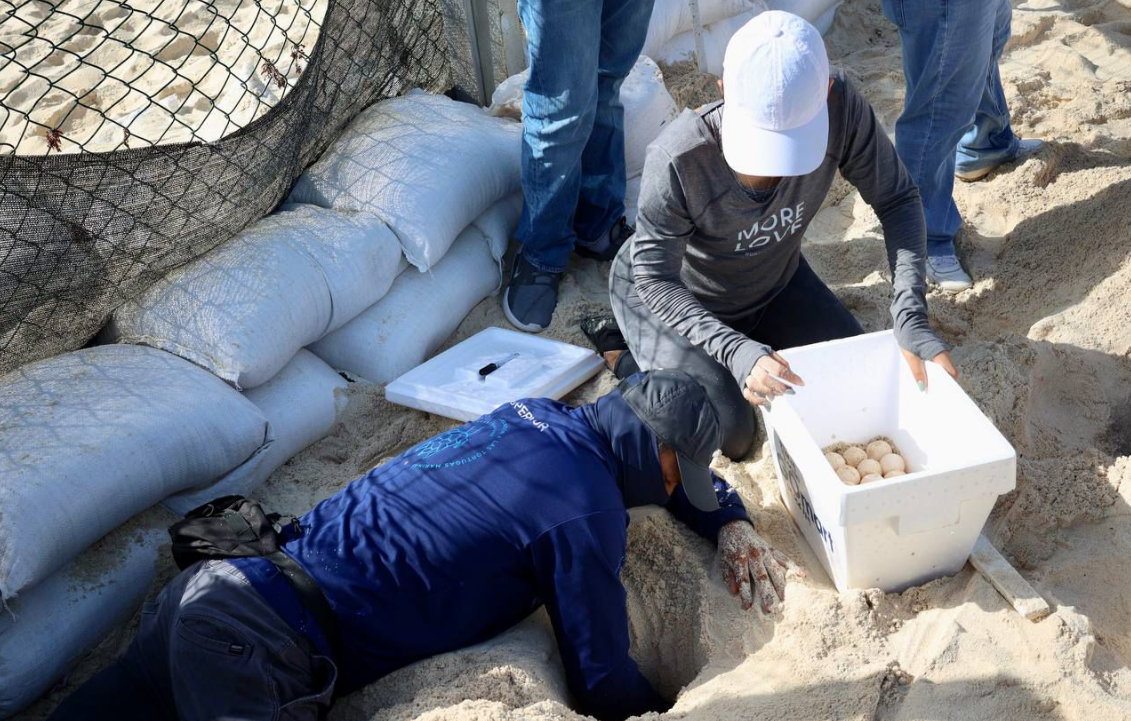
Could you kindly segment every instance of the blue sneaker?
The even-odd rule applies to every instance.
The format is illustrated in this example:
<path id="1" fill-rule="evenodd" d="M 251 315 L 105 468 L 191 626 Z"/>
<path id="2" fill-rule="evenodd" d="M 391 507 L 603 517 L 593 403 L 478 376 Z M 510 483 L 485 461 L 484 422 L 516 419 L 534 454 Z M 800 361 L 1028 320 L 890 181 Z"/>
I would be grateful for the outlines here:
<path id="1" fill-rule="evenodd" d="M 1016 156 L 1001 163 L 974 170 L 966 171 L 956 169 L 955 177 L 965 182 L 974 182 L 983 178 L 1007 162 L 1020 163 L 1044 147 L 1045 141 L 1038 139 L 1020 139 Z"/>
<path id="2" fill-rule="evenodd" d="M 635 231 L 634 227 L 628 223 L 626 217 L 621 217 L 608 231 L 596 241 L 585 243 L 579 239 L 575 246 L 575 253 L 583 257 L 604 261 L 613 260 L 623 245 L 631 238 Z"/>
<path id="3" fill-rule="evenodd" d="M 558 290 L 561 274 L 539 270 L 518 253 L 514 259 L 511 278 L 502 300 L 503 311 L 508 321 L 518 329 L 532 333 L 539 333 L 550 325 L 557 302 Z"/>

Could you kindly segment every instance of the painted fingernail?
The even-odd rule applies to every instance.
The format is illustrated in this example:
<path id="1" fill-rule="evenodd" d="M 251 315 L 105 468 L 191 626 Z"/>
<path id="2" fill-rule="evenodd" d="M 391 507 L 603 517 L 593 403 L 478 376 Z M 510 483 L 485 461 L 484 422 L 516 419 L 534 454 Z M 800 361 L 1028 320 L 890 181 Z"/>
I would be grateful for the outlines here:
<path id="1" fill-rule="evenodd" d="M 788 395 L 795 395 L 796 391 L 792 388 L 787 388 L 785 392 Z"/>
<path id="2" fill-rule="evenodd" d="M 927 388 L 925 381 L 921 380 L 920 379 L 917 383 L 918 388 L 921 392 L 925 392 Z"/>

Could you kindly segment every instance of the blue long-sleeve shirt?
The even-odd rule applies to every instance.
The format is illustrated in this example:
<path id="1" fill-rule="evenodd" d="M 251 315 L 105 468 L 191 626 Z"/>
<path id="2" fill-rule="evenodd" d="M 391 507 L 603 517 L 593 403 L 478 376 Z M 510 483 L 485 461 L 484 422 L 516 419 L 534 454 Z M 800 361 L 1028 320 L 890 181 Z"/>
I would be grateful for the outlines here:
<path id="1" fill-rule="evenodd" d="M 625 593 L 618 576 L 625 557 L 628 516 L 618 483 L 618 461 L 607 442 L 578 409 L 542 398 L 515 402 L 417 445 L 358 479 L 299 519 L 305 534 L 284 546 L 321 587 L 337 619 L 339 692 L 347 693 L 416 660 L 481 642 L 510 627 L 544 604 L 551 618 L 567 679 L 579 710 L 606 720 L 663 708 L 663 704 L 630 657 Z M 725 522 L 748 518 L 737 495 L 716 478 L 721 510 L 708 514 L 697 511 L 678 489 L 668 505 L 674 514 L 711 541 Z M 278 594 L 278 573 L 264 559 L 244 559 L 238 564 L 269 600 Z M 309 628 L 310 616 L 296 620 L 293 599 L 273 603 L 293 626 Z"/>

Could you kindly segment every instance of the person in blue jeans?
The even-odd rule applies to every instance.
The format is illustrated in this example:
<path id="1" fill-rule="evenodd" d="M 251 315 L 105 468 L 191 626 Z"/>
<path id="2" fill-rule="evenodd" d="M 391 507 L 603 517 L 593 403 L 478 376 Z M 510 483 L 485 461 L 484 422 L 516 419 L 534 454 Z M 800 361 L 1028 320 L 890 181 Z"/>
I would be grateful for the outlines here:
<path id="1" fill-rule="evenodd" d="M 1001 165 L 1026 158 L 1044 144 L 1039 139 L 1022 140 L 1011 131 L 1009 110 L 997 65 L 1011 32 L 1011 7 L 1008 0 L 883 0 L 884 15 L 899 28 L 907 88 L 904 109 L 896 124 L 896 149 L 919 189 L 924 208 L 928 232 L 927 278 L 948 292 L 957 292 L 972 287 L 973 281 L 957 259 L 954 239 L 961 225 L 961 217 L 952 196 L 954 177 L 969 182 L 979 180 Z"/>
<path id="2" fill-rule="evenodd" d="M 522 246 L 514 261 L 510 283 L 503 297 L 504 314 L 514 326 L 528 332 L 540 332 L 550 324 L 557 303 L 558 285 L 571 253 L 609 261 L 634 231 L 624 218 L 624 197 L 626 180 L 623 111 L 619 96 L 621 85 L 637 60 L 646 37 L 654 0 L 522 0 L 519 4 L 521 18 L 529 40 L 530 72 L 524 87 L 522 174 L 524 207 L 516 238 Z"/>
<path id="3" fill-rule="evenodd" d="M 857 189 L 881 222 L 892 281 L 891 317 L 895 338 L 921 392 L 927 390 L 927 361 L 957 377 L 949 346 L 930 326 L 925 295 L 926 228 L 919 193 L 867 101 L 842 70 L 830 66 L 821 33 L 802 18 L 779 10 L 757 15 L 736 32 L 726 47 L 721 85 L 724 101 L 680 114 L 649 146 L 642 176 L 637 232 L 612 263 L 609 282 L 612 317 L 584 319 L 580 327 L 617 376 L 632 375 L 637 369 L 678 368 L 694 376 L 707 390 L 723 424 L 722 453 L 732 459 L 745 457 L 755 441 L 756 421 L 753 406 L 766 406 L 782 395 L 809 392 L 779 350 L 862 334 L 860 323 L 806 261 L 802 249 L 804 235 L 838 173 Z"/>

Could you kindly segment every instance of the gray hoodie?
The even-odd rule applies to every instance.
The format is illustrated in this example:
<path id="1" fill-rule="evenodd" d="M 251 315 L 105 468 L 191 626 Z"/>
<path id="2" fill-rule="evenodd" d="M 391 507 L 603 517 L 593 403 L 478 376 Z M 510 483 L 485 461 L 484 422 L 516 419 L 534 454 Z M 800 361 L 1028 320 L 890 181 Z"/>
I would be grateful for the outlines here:
<path id="1" fill-rule="evenodd" d="M 730 327 L 766 306 L 789 281 L 798 266 L 802 236 L 826 196 L 838 169 L 876 212 L 882 224 L 893 278 L 894 297 L 891 309 L 898 344 L 926 360 L 949 348 L 928 325 L 925 291 L 926 228 L 919 193 L 869 105 L 839 69 L 833 68 L 828 102 L 830 127 L 827 153 L 822 165 L 808 175 L 784 178 L 770 194 L 752 193 L 742 186 L 722 155 L 719 133 L 724 103 L 709 106 L 701 114 L 686 110 L 649 146 L 643 175 L 636 232 L 631 250 L 632 274 L 637 293 L 656 316 L 729 369 L 739 383 L 743 383 L 758 359 L 772 350 Z"/>

